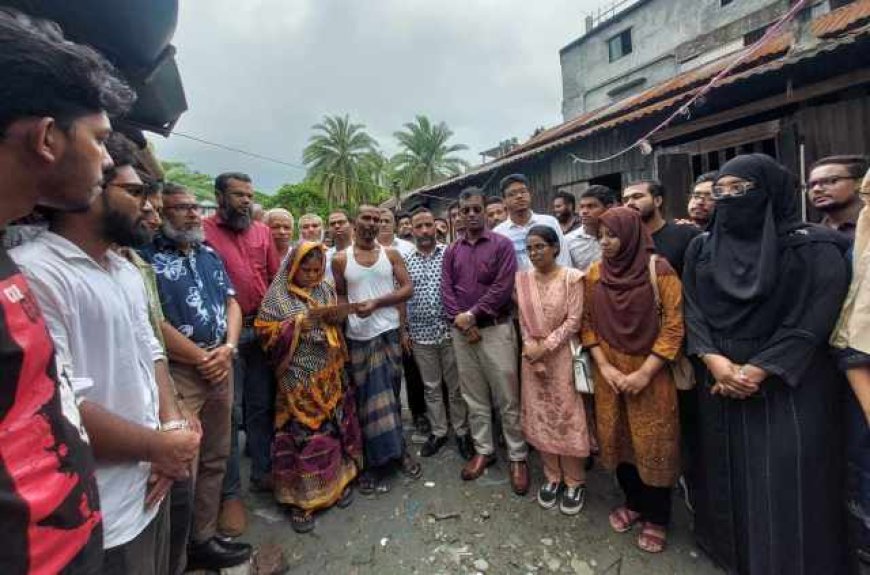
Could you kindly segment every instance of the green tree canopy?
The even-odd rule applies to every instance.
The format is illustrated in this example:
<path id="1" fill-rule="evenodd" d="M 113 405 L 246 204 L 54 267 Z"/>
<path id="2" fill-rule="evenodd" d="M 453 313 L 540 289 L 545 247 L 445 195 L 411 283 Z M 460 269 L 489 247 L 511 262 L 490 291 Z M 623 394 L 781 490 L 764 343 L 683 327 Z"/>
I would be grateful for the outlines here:
<path id="1" fill-rule="evenodd" d="M 171 182 L 185 186 L 189 190 L 201 201 L 205 200 L 215 202 L 215 192 L 214 183 L 215 177 L 192 169 L 185 162 L 175 161 L 161 161 L 165 173 L 164 177 L 166 182 Z M 260 192 L 255 191 L 255 202 L 265 205 L 270 200 L 271 196 Z"/>
<path id="2" fill-rule="evenodd" d="M 323 194 L 318 184 L 310 179 L 302 182 L 293 184 L 285 184 L 273 195 L 268 198 L 264 204 L 265 209 L 279 207 L 289 210 L 297 218 L 304 213 L 315 213 L 326 219 L 329 207 Z"/>
<path id="3" fill-rule="evenodd" d="M 371 176 L 374 156 L 379 156 L 377 141 L 367 133 L 363 124 L 355 124 L 346 116 L 325 116 L 322 122 L 313 126 L 314 134 L 309 138 L 309 142 L 303 153 L 303 160 L 308 168 L 308 177 L 320 186 L 328 205 L 356 205 L 365 201 L 372 201 L 368 195 L 372 187 Z"/>
<path id="4" fill-rule="evenodd" d="M 417 115 L 414 122 L 404 123 L 404 130 L 395 132 L 394 136 L 400 145 L 400 150 L 391 160 L 394 169 L 404 189 L 408 190 L 427 185 L 460 173 L 469 166 L 468 162 L 451 154 L 467 149 L 465 144 L 447 144 L 454 134 L 444 122 L 434 124 L 424 115 Z"/>

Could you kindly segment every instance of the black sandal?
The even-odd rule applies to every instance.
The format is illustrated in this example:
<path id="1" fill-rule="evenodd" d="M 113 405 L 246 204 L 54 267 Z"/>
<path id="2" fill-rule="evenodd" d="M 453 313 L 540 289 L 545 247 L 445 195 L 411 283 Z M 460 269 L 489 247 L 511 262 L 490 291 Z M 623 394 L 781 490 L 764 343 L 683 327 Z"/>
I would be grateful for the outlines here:
<path id="1" fill-rule="evenodd" d="M 358 490 L 362 495 L 367 496 L 374 494 L 377 486 L 377 481 L 375 477 L 368 473 L 363 473 L 358 480 Z"/>
<path id="2" fill-rule="evenodd" d="M 313 515 L 299 508 L 291 508 L 290 517 L 291 526 L 296 533 L 303 534 L 312 531 L 315 527 L 315 519 Z"/>
<path id="3" fill-rule="evenodd" d="M 413 480 L 417 480 L 422 477 L 423 471 L 421 464 L 416 460 L 413 457 L 410 453 L 406 452 L 402 455 L 401 466 L 401 472 L 407 477 Z"/>
<path id="4" fill-rule="evenodd" d="M 348 485 L 343 491 L 341 496 L 339 500 L 337 501 L 336 506 L 341 509 L 344 509 L 348 507 L 352 504 L 354 497 L 353 489 Z"/>

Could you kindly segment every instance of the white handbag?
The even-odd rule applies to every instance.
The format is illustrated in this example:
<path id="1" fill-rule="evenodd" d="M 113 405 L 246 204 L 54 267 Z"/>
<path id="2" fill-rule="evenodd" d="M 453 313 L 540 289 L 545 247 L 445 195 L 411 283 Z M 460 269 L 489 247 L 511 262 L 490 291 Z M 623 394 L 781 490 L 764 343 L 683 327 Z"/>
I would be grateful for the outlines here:
<path id="1" fill-rule="evenodd" d="M 570 341 L 570 348 L 571 348 L 575 390 L 579 393 L 588 394 L 594 394 L 594 382 L 591 357 L 588 351 L 584 350 L 583 346 L 579 342 L 575 343 L 573 337 Z"/>

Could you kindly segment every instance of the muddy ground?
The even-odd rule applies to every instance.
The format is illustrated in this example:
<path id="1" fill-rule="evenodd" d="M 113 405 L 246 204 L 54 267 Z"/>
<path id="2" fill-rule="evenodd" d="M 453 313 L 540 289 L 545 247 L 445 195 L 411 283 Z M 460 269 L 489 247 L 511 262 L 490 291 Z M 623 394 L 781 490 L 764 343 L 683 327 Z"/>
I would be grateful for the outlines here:
<path id="1" fill-rule="evenodd" d="M 539 461 L 532 456 L 533 488 L 527 497 L 518 497 L 511 492 L 504 457 L 476 482 L 463 482 L 459 476 L 462 463 L 452 440 L 436 457 L 422 460 L 425 475 L 417 482 L 396 475 L 390 494 L 367 497 L 358 495 L 349 509 L 334 509 L 318 515 L 316 528 L 311 534 L 297 535 L 269 495 L 247 495 L 251 524 L 244 540 L 257 544 L 277 544 L 282 548 L 293 573 L 326 575 L 457 574 L 621 574 L 625 575 L 692 574 L 700 575 L 722 573 L 691 543 L 690 520 L 680 497 L 674 496 L 674 524 L 670 530 L 668 549 L 656 557 L 636 549 L 636 531 L 621 535 L 613 533 L 607 522 L 608 511 L 621 502 L 618 488 L 611 475 L 596 467 L 589 476 L 586 508 L 579 516 L 565 517 L 557 509 L 543 510 L 536 503 L 534 491 L 542 480 Z"/>

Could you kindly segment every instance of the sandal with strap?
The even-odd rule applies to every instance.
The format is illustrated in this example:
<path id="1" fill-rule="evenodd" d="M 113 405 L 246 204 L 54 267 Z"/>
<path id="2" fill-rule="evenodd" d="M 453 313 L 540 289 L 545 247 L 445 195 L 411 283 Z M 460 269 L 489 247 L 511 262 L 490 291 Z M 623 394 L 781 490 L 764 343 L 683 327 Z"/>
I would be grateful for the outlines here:
<path id="1" fill-rule="evenodd" d="M 403 454 L 401 462 L 401 472 L 407 477 L 413 480 L 417 480 L 421 478 L 423 473 L 422 466 L 410 453 L 407 452 Z"/>
<path id="2" fill-rule="evenodd" d="M 353 490 L 351 486 L 347 486 L 343 491 L 339 500 L 336 502 L 336 506 L 341 509 L 347 508 L 352 504 L 354 497 Z"/>
<path id="3" fill-rule="evenodd" d="M 612 529 L 618 533 L 624 533 L 630 531 L 635 524 L 639 521 L 640 517 L 639 513 L 631 510 L 625 506 L 621 506 L 612 511 L 609 516 L 609 522 Z"/>
<path id="4" fill-rule="evenodd" d="M 644 522 L 641 532 L 638 537 L 637 542 L 638 547 L 642 550 L 649 553 L 661 553 L 665 548 L 666 544 L 667 532 L 665 527 L 648 522 Z"/>
<path id="5" fill-rule="evenodd" d="M 358 480 L 358 488 L 359 493 L 365 496 L 372 495 L 374 494 L 377 486 L 377 479 L 371 473 L 363 473 Z"/>
<path id="6" fill-rule="evenodd" d="M 295 532 L 301 534 L 311 532 L 315 527 L 315 519 L 313 515 L 295 507 L 291 510 L 290 517 L 291 526 Z"/>

